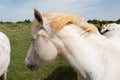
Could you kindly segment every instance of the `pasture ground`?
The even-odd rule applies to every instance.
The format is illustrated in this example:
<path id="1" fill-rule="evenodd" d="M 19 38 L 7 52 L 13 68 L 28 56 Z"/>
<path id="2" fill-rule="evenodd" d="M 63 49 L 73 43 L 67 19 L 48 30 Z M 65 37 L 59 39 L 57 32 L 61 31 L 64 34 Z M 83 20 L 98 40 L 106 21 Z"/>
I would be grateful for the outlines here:
<path id="1" fill-rule="evenodd" d="M 8 80 L 76 80 L 76 76 L 75 72 L 71 69 L 66 61 L 60 56 L 59 56 L 53 61 L 46 65 L 45 65 L 38 70 L 40 71 L 37 71 L 33 72 L 28 69 L 25 65 L 25 57 L 27 52 L 30 45 L 31 29 L 31 24 L 29 23 L 0 23 L 0 31 L 4 33 L 9 37 L 11 44 L 11 50 L 12 48 L 11 55 L 11 60 L 10 65 L 8 71 Z"/>

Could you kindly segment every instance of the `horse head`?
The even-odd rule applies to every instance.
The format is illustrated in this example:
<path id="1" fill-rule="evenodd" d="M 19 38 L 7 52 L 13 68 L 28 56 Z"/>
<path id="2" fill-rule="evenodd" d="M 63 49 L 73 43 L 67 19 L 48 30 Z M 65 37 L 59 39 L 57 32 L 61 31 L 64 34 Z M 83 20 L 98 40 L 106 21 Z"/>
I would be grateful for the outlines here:
<path id="1" fill-rule="evenodd" d="M 34 14 L 35 20 L 33 21 L 33 25 L 31 41 L 31 45 L 28 51 L 26 59 L 26 64 L 28 67 L 29 68 L 32 70 L 38 70 L 40 66 L 56 58 L 57 54 L 57 49 L 53 43 L 52 42 L 49 35 L 48 34 L 46 30 L 46 27 L 49 25 L 46 25 L 42 16 L 35 8 L 34 10 Z"/>

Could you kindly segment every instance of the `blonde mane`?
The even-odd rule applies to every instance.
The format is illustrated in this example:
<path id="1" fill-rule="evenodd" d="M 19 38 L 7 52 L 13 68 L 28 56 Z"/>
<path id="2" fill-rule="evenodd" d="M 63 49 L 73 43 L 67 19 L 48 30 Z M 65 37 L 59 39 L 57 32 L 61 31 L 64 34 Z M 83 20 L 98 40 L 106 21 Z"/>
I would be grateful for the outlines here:
<path id="1" fill-rule="evenodd" d="M 48 21 L 52 27 L 52 32 L 55 34 L 59 32 L 65 25 L 73 24 L 79 27 L 83 30 L 89 33 L 94 33 L 98 31 L 96 27 L 95 26 L 88 23 L 84 20 L 82 19 L 79 20 L 77 17 L 72 14 L 66 13 L 49 13 L 47 14 L 43 14 L 42 17 L 48 20 Z M 39 25 L 39 24 L 35 19 L 33 22 L 34 27 L 35 26 Z"/>
<path id="2" fill-rule="evenodd" d="M 97 31 L 97 29 L 94 25 L 90 24 L 83 20 L 82 19 L 80 20 L 75 16 L 73 14 L 61 13 L 50 13 L 48 14 L 43 14 L 43 18 L 44 16 L 50 23 L 52 27 L 53 33 L 56 33 L 60 31 L 65 25 L 72 24 L 76 25 L 86 31 L 86 32 L 93 33 Z"/>

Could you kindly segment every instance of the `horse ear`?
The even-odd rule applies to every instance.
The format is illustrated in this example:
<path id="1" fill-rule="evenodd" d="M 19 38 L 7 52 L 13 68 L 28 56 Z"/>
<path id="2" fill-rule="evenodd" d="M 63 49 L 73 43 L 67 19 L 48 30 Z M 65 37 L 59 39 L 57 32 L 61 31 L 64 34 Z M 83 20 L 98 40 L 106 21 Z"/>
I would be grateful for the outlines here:
<path id="1" fill-rule="evenodd" d="M 37 9 L 34 9 L 34 16 L 37 21 L 42 25 L 43 25 L 43 21 L 42 17 L 40 13 Z"/>

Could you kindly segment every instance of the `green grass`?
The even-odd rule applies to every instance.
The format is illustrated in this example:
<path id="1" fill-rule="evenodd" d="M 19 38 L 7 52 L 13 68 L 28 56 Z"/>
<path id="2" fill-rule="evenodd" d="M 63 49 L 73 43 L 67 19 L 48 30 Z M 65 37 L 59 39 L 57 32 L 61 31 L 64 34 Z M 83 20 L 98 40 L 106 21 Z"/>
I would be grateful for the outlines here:
<path id="1" fill-rule="evenodd" d="M 53 61 L 46 65 L 45 65 L 38 70 L 40 71 L 37 71 L 33 72 L 28 69 L 25 64 L 25 57 L 28 49 L 30 45 L 31 29 L 31 24 L 29 23 L 3 23 L 5 24 L 0 24 L 0 31 L 4 33 L 9 37 L 11 44 L 11 60 L 8 71 L 8 80 L 76 80 L 76 76 L 75 72 L 71 69 L 66 61 L 60 56 L 59 56 Z"/>

